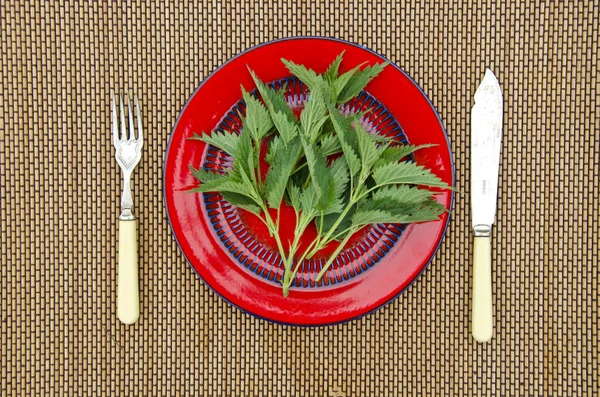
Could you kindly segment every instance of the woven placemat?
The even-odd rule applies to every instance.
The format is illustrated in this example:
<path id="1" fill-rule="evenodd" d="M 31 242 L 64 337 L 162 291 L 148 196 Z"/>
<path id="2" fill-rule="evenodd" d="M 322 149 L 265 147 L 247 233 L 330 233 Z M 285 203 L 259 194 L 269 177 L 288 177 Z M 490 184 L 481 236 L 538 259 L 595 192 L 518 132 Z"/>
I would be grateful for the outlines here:
<path id="1" fill-rule="evenodd" d="M 470 3 L 414 2 L 404 5 L 390 0 L 386 3 L 291 1 L 277 3 L 212 1 L 190 6 L 165 2 L 71 2 L 67 3 L 1 1 L 0 127 L 1 315 L 1 395 L 50 395 L 345 396 L 598 396 L 598 255 L 600 107 L 598 8 L 591 2 L 528 2 Z M 232 56 L 261 42 L 296 35 L 331 36 L 362 44 L 388 57 L 409 72 L 431 97 L 448 130 L 456 162 L 458 194 L 449 233 L 431 266 L 399 299 L 375 313 L 343 325 L 312 329 L 285 327 L 258 320 L 226 304 L 196 277 L 181 255 L 169 229 L 162 200 L 162 161 L 171 129 L 185 101 L 208 74 Z M 503 86 L 505 105 L 498 220 L 493 237 L 495 336 L 489 344 L 476 344 L 470 335 L 470 327 L 469 134 L 471 98 L 487 66 L 493 69 Z M 136 91 L 143 103 L 147 136 L 143 160 L 134 177 L 134 195 L 140 220 L 141 318 L 135 326 L 123 326 L 115 315 L 117 218 L 121 183 L 110 143 L 109 90 Z"/>

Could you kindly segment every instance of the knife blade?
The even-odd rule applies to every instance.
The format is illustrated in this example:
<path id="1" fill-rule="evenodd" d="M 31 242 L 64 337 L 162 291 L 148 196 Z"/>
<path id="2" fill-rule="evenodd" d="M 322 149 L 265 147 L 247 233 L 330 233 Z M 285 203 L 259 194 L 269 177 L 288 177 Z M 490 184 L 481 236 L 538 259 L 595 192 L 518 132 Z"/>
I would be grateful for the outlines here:
<path id="1" fill-rule="evenodd" d="M 475 101 L 471 114 L 471 207 L 472 227 L 474 235 L 473 265 L 472 332 L 474 339 L 480 342 L 486 342 L 491 339 L 493 332 L 493 315 L 491 281 L 491 231 L 495 218 L 497 206 L 497 193 L 502 132 L 503 103 L 502 92 L 496 76 L 490 69 L 486 69 L 485 75 L 475 94 Z"/>

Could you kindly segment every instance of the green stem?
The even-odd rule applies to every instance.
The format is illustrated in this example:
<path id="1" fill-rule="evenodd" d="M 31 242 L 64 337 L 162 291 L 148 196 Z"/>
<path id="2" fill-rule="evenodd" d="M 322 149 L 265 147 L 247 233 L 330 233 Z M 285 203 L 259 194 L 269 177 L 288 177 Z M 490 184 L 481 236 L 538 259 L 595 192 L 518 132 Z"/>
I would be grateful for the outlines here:
<path id="1" fill-rule="evenodd" d="M 353 194 L 348 205 L 337 220 L 334 225 L 327 234 L 327 235 L 321 238 L 319 232 L 319 239 L 320 241 L 318 245 L 314 247 L 312 251 L 309 255 L 310 258 L 332 241 L 336 239 L 352 228 L 353 227 L 348 228 L 344 231 L 340 232 L 332 237 L 333 232 L 335 231 L 346 215 L 349 210 L 353 205 L 357 203 L 363 198 L 376 189 L 380 187 L 379 185 L 373 187 L 362 192 L 358 191 Z"/>
<path id="2" fill-rule="evenodd" d="M 281 256 L 285 261 L 285 250 L 283 244 L 279 235 L 279 229 L 278 225 L 273 220 L 267 208 L 264 204 L 260 207 L 265 214 L 265 223 L 269 229 L 273 237 L 274 237 Z"/>
<path id="3" fill-rule="evenodd" d="M 307 166 L 307 163 L 302 163 L 302 164 L 294 169 L 290 175 L 293 175 L 302 169 Z"/>
<path id="4" fill-rule="evenodd" d="M 294 232 L 294 239 L 292 243 L 288 254 L 284 261 L 285 272 L 282 284 L 284 296 L 288 296 L 290 287 L 302 261 L 306 258 L 306 255 L 315 242 L 315 239 L 307 248 L 301 258 L 297 263 L 295 268 L 292 271 L 292 267 L 294 260 L 294 255 L 298 250 L 301 237 L 312 220 L 306 219 L 302 222 L 302 218 L 296 211 L 296 226 Z"/>
<path id="5" fill-rule="evenodd" d="M 315 281 L 319 282 L 329 267 L 335 259 L 344 248 L 347 243 L 351 237 L 354 233 L 354 230 L 353 232 L 347 234 L 346 236 L 339 245 L 318 274 Z"/>
<path id="6" fill-rule="evenodd" d="M 303 254 L 297 262 L 296 267 L 295 267 L 293 272 L 293 276 L 295 276 L 298 270 L 300 265 L 307 257 L 307 255 L 314 245 L 316 241 L 317 240 L 313 240 L 313 241 L 306 249 Z"/>
<path id="7" fill-rule="evenodd" d="M 350 232 L 353 228 L 353 226 L 351 226 L 340 232 L 331 238 L 327 243 L 332 242 L 330 241 L 336 240 L 340 237 Z"/>
<path id="8" fill-rule="evenodd" d="M 331 241 L 331 236 L 343 220 L 352 207 L 356 202 L 352 196 L 347 206 L 344 210 L 340 215 L 332 227 L 327 234 L 323 237 L 318 239 L 320 240 L 319 245 L 313 248 L 309 257 L 313 255 L 325 246 L 329 242 Z"/>
<path id="9" fill-rule="evenodd" d="M 255 141 L 255 146 L 254 144 L 255 150 L 255 158 L 257 169 L 257 186 L 259 191 L 261 191 L 262 182 L 262 178 L 260 160 L 261 146 L 260 141 Z"/>

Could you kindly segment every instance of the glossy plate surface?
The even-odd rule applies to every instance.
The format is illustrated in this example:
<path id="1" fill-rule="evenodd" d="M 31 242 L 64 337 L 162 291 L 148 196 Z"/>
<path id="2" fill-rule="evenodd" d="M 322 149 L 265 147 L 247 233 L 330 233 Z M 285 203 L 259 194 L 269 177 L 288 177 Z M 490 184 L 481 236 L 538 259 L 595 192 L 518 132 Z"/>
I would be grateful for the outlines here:
<path id="1" fill-rule="evenodd" d="M 268 235 L 253 215 L 232 207 L 217 194 L 195 194 L 186 191 L 198 184 L 189 171 L 189 165 L 218 168 L 227 166 L 227 154 L 198 141 L 186 140 L 194 134 L 215 129 L 239 131 L 239 117 L 244 112 L 240 84 L 250 91 L 255 88 L 247 67 L 252 68 L 262 80 L 276 85 L 286 81 L 288 85 L 288 102 L 301 106 L 307 91 L 299 81 L 290 78 L 290 74 L 279 59 L 286 58 L 322 73 L 338 54 L 346 51 L 340 71 L 345 71 L 363 62 L 370 64 L 384 62 L 384 58 L 362 47 L 342 41 L 322 38 L 294 38 L 267 43 L 240 54 L 223 65 L 205 80 L 188 101 L 173 129 L 164 164 L 164 192 L 166 209 L 173 233 L 185 257 L 201 278 L 224 299 L 245 311 L 270 321 L 299 325 L 322 325 L 343 322 L 363 315 L 387 303 L 409 286 L 428 265 L 442 240 L 449 218 L 446 213 L 440 221 L 410 225 L 376 225 L 357 234 L 319 284 L 313 281 L 328 250 L 303 264 L 288 298 L 283 298 L 278 280 L 282 273 L 278 255 Z M 366 89 L 358 98 L 348 105 L 348 111 L 367 108 L 376 109 L 363 123 L 372 133 L 385 134 L 415 144 L 433 143 L 438 145 L 417 152 L 414 159 L 450 184 L 454 184 L 454 168 L 446 133 L 435 109 L 416 83 L 396 66 L 390 65 Z M 450 210 L 453 202 L 453 192 L 443 190 L 437 199 Z"/>

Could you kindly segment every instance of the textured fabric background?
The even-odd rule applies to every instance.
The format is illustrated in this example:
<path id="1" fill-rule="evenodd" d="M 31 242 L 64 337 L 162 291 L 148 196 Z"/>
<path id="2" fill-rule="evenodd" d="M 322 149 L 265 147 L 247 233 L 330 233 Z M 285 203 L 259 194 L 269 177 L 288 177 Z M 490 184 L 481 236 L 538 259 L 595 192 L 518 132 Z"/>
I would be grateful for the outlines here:
<path id="1" fill-rule="evenodd" d="M 11 2 L 0 2 L 0 143 L 1 385 L 2 395 L 80 395 L 315 396 L 598 396 L 598 293 L 599 143 L 599 9 L 593 2 L 443 2 L 291 1 L 277 3 L 212 1 L 186 5 L 167 2 Z M 320 35 L 345 39 L 369 47 L 400 65 L 424 88 L 439 111 L 451 138 L 460 190 L 448 234 L 432 265 L 403 296 L 374 314 L 343 325 L 313 329 L 285 327 L 254 319 L 223 302 L 193 274 L 172 239 L 162 202 L 162 161 L 171 129 L 184 103 L 204 78 L 227 59 L 261 42 L 296 35 Z M 495 334 L 490 344 L 476 344 L 470 336 L 470 319 L 469 134 L 471 98 L 487 66 L 493 69 L 502 84 L 505 103 L 498 218 L 493 237 Z M 141 318 L 135 326 L 122 326 L 115 315 L 117 221 L 121 181 L 110 144 L 109 90 L 137 91 L 143 105 L 147 136 L 144 158 L 134 177 L 134 192 L 140 223 Z"/>

